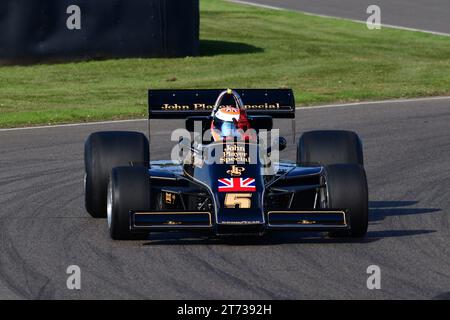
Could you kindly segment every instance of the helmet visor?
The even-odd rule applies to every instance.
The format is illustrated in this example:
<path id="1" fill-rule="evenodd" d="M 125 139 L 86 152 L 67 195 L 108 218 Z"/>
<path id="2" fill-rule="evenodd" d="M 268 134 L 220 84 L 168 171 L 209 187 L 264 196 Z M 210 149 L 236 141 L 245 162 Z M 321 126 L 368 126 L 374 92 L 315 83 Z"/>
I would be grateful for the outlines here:
<path id="1" fill-rule="evenodd" d="M 239 133 L 238 130 L 235 125 L 234 122 L 224 121 L 223 121 L 220 129 L 222 138 L 223 137 L 239 137 Z"/>

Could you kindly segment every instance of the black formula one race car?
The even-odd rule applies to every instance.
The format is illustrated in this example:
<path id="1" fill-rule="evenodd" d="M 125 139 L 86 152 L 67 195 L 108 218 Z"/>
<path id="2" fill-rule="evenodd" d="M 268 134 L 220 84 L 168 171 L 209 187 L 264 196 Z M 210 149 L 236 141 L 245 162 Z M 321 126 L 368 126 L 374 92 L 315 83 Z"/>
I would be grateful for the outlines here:
<path id="1" fill-rule="evenodd" d="M 312 131 L 303 133 L 298 142 L 296 162 L 280 161 L 276 158 L 286 146 L 286 139 L 274 136 L 273 118 L 295 119 L 295 104 L 292 90 L 149 90 L 149 137 L 151 119 L 185 119 L 186 125 L 175 144 L 176 159 L 164 161 L 150 161 L 150 142 L 144 134 L 137 132 L 97 132 L 90 135 L 85 144 L 85 201 L 87 211 L 95 218 L 107 217 L 111 238 L 118 240 L 146 238 L 151 232 L 182 231 L 204 232 L 217 236 L 260 235 L 273 231 L 327 231 L 331 237 L 364 237 L 368 226 L 368 188 L 363 162 L 362 143 L 357 134 L 349 131 Z"/>

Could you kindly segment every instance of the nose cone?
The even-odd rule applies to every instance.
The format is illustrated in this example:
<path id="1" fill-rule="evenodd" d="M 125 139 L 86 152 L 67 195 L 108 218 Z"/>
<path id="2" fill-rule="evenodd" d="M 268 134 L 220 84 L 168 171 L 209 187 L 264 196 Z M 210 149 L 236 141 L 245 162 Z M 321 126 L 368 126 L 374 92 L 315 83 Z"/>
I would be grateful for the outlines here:
<path id="1" fill-rule="evenodd" d="M 263 210 L 264 182 L 262 174 L 262 166 L 259 157 L 257 144 L 243 143 L 218 143 L 206 146 L 204 150 L 205 163 L 200 167 L 194 167 L 194 174 L 196 179 L 207 185 L 214 199 L 215 219 L 216 224 L 239 226 L 260 225 L 265 223 L 264 211 Z"/>
<path id="2" fill-rule="evenodd" d="M 261 174 L 261 168 L 259 164 L 236 165 L 221 164 L 211 166 L 211 177 L 214 177 L 211 182 L 212 192 L 213 190 L 216 206 L 216 220 L 217 224 L 238 225 L 246 226 L 252 224 L 263 224 L 265 220 L 264 218 L 263 205 L 264 183 Z"/>

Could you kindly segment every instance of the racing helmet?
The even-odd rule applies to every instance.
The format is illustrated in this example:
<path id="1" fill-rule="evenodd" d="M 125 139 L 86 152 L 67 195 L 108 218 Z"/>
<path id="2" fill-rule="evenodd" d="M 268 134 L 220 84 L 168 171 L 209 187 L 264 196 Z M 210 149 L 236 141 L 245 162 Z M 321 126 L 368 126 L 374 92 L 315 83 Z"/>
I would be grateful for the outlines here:
<path id="1" fill-rule="evenodd" d="M 250 125 L 245 108 L 241 99 L 235 91 L 229 89 L 226 91 L 222 92 L 216 102 L 212 115 L 213 118 L 211 128 L 212 135 L 215 141 L 227 140 L 236 138 L 241 139 L 247 139 L 248 137 L 246 130 L 250 129 Z M 224 106 L 220 104 L 225 95 L 232 95 L 236 103 L 236 106 L 228 105 Z"/>
<path id="2" fill-rule="evenodd" d="M 221 108 L 214 114 L 212 126 L 213 132 L 213 136 L 216 141 L 229 138 L 240 137 L 240 134 L 238 125 L 240 118 L 241 111 L 238 108 L 230 106 L 226 106 Z"/>

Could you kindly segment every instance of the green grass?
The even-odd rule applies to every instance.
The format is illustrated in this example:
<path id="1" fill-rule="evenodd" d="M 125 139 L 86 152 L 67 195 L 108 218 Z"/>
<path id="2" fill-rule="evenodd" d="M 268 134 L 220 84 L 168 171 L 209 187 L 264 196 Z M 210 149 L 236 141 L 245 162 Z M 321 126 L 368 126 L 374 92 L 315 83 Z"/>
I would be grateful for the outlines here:
<path id="1" fill-rule="evenodd" d="M 421 33 L 383 28 L 371 31 L 363 24 L 340 20 L 315 17 L 287 11 L 275 11 L 233 4 L 217 0 L 201 0 L 201 56 L 177 59 L 127 59 L 47 65 L 0 67 L 0 127 L 4 127 L 111 119 L 146 117 L 146 89 L 151 88 L 204 88 L 223 87 L 268 88 L 291 87 L 295 90 L 298 105 L 309 105 L 325 103 L 441 95 L 450 94 L 450 38 Z"/>

